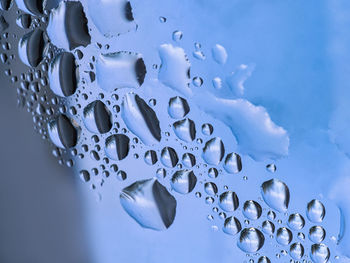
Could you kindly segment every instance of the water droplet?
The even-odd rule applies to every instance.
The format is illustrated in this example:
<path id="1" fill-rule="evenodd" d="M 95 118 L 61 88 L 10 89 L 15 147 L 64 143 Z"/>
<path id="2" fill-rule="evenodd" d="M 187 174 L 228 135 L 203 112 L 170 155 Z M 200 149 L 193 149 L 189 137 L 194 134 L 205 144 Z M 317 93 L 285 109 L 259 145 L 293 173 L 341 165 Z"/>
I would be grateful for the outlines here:
<path id="1" fill-rule="evenodd" d="M 147 151 L 146 152 L 144 158 L 145 162 L 150 165 L 154 165 L 158 160 L 156 152 L 153 150 L 149 150 Z"/>
<path id="2" fill-rule="evenodd" d="M 261 256 L 258 260 L 258 263 L 271 263 L 270 259 L 269 258 L 265 256 Z"/>
<path id="3" fill-rule="evenodd" d="M 262 223 L 262 228 L 263 232 L 269 235 L 272 235 L 274 233 L 275 229 L 275 225 L 270 221 L 267 220 Z"/>
<path id="4" fill-rule="evenodd" d="M 225 151 L 223 142 L 222 141 L 219 137 L 216 137 L 206 142 L 204 149 L 203 147 L 203 152 L 202 156 L 205 161 L 206 162 L 211 165 L 218 165 L 222 159 L 224 155 Z"/>
<path id="5" fill-rule="evenodd" d="M 169 147 L 164 147 L 161 152 L 161 161 L 163 165 L 169 168 L 175 167 L 175 166 L 178 162 L 178 157 L 176 152 L 173 148 Z"/>
<path id="6" fill-rule="evenodd" d="M 214 61 L 215 61 L 219 64 L 225 64 L 228 56 L 226 51 L 224 47 L 218 44 L 216 44 L 212 49 L 212 54 Z"/>
<path id="7" fill-rule="evenodd" d="M 74 56 L 68 52 L 59 52 L 55 57 L 50 65 L 49 74 L 48 74 L 50 85 L 51 90 L 57 95 L 63 97 L 71 96 L 75 93 L 77 86 L 77 80 L 76 71 L 77 69 Z"/>
<path id="8" fill-rule="evenodd" d="M 294 230 L 299 230 L 303 228 L 305 224 L 305 220 L 304 219 L 299 213 L 294 213 L 296 214 L 292 214 L 289 216 L 288 223 L 289 227 L 290 227 Z"/>
<path id="9" fill-rule="evenodd" d="M 310 221 L 315 223 L 319 223 L 322 222 L 326 212 L 325 209 L 325 208 L 321 201 L 314 199 L 307 204 L 307 216 Z"/>
<path id="10" fill-rule="evenodd" d="M 166 170 L 163 168 L 159 168 L 158 170 L 157 168 L 156 175 L 158 179 L 162 179 L 166 177 Z"/>
<path id="11" fill-rule="evenodd" d="M 182 158 L 182 162 L 187 168 L 191 168 L 196 164 L 196 160 L 194 155 L 190 153 L 187 153 L 183 154 Z"/>
<path id="12" fill-rule="evenodd" d="M 322 226 L 314 226 L 310 228 L 309 233 L 309 239 L 314 243 L 320 243 L 324 240 L 326 233 Z"/>
<path id="13" fill-rule="evenodd" d="M 31 21 L 31 16 L 28 14 L 23 14 L 19 16 L 18 17 L 16 20 L 17 25 L 22 28 L 27 29 L 29 28 L 32 20 Z"/>
<path id="14" fill-rule="evenodd" d="M 203 82 L 203 79 L 200 77 L 197 76 L 193 78 L 192 82 L 194 86 L 198 87 L 202 86 Z"/>
<path id="15" fill-rule="evenodd" d="M 108 157 L 113 160 L 120 160 L 125 159 L 129 152 L 129 144 L 130 140 L 129 137 L 123 134 L 116 134 L 110 136 L 106 139 L 105 148 L 105 152 Z"/>
<path id="16" fill-rule="evenodd" d="M 285 245 L 284 246 L 288 245 L 292 241 L 293 237 L 292 233 L 288 228 L 284 227 L 277 229 L 276 241 L 281 245 Z"/>
<path id="17" fill-rule="evenodd" d="M 108 109 L 104 103 L 98 100 L 96 100 L 85 107 L 83 112 L 84 116 L 83 120 L 86 127 L 90 132 L 97 133 L 105 133 L 109 131 L 112 127 L 111 113 L 110 113 Z"/>
<path id="18" fill-rule="evenodd" d="M 231 216 L 226 219 L 225 220 L 224 224 L 223 229 L 222 229 L 224 233 L 231 235 L 235 235 L 241 231 L 241 224 L 239 220 L 235 217 Z"/>
<path id="19" fill-rule="evenodd" d="M 242 164 L 240 155 L 239 155 L 235 153 L 229 153 L 226 157 L 225 159 L 224 168 L 228 173 L 233 174 L 240 172 L 242 169 Z"/>
<path id="20" fill-rule="evenodd" d="M 194 188 L 197 182 L 197 179 L 192 170 L 181 170 L 175 172 L 171 179 L 171 185 L 173 189 L 177 192 L 181 194 L 187 194 L 191 192 Z"/>
<path id="21" fill-rule="evenodd" d="M 59 48 L 62 48 L 68 50 L 72 50 L 77 47 L 82 46 L 86 47 L 91 42 L 91 38 L 88 32 L 87 21 L 83 8 L 82 4 L 80 2 L 70 1 L 61 1 L 57 8 L 52 9 L 50 15 L 49 22 L 47 28 L 47 32 L 50 39 L 53 44 Z M 68 27 L 65 25 L 69 25 Z"/>
<path id="22" fill-rule="evenodd" d="M 237 242 L 238 247 L 243 251 L 247 253 L 254 253 L 261 249 L 264 244 L 265 239 L 264 236 L 258 229 L 254 228 L 246 228 L 241 231 L 241 232 L 239 240 Z"/>
<path id="23" fill-rule="evenodd" d="M 252 220 L 256 220 L 256 219 L 260 218 L 260 217 L 262 213 L 262 209 L 260 205 L 260 204 L 255 201 L 251 200 L 249 200 L 245 202 L 243 206 L 243 213 L 245 217 Z"/>
<path id="24" fill-rule="evenodd" d="M 90 176 L 89 172 L 85 170 L 82 170 L 78 173 L 80 174 L 80 178 L 83 182 L 87 182 L 90 181 Z"/>
<path id="25" fill-rule="evenodd" d="M 147 145 L 151 145 L 157 143 L 161 140 L 161 131 L 159 125 L 159 121 L 157 117 L 155 112 L 150 108 L 144 100 L 137 95 L 132 93 L 127 93 L 124 98 L 122 105 L 122 117 L 127 127 L 137 136 L 141 139 L 143 143 Z"/>
<path id="26" fill-rule="evenodd" d="M 160 18 L 159 16 L 159 20 L 161 23 L 165 23 L 167 19 L 166 18 L 161 16 Z"/>
<path id="27" fill-rule="evenodd" d="M 275 164 L 270 164 L 266 165 L 266 170 L 272 173 L 274 173 L 276 170 L 277 169 Z"/>
<path id="28" fill-rule="evenodd" d="M 177 137 L 182 140 L 186 142 L 190 142 L 194 140 L 196 136 L 196 132 L 195 123 L 190 119 L 186 118 L 186 119 L 181 120 L 174 123 L 173 126 L 174 131 Z"/>
<path id="29" fill-rule="evenodd" d="M 23 63 L 29 66 L 30 67 L 35 67 L 42 61 L 43 57 L 44 47 L 45 47 L 44 32 L 40 29 L 35 29 L 29 33 L 25 34 L 20 40 L 18 46 L 18 50 L 19 56 Z"/>
<path id="30" fill-rule="evenodd" d="M 107 91 L 112 92 L 117 89 L 128 88 L 138 88 L 143 84 L 147 71 L 141 54 L 129 52 L 114 52 L 116 53 L 101 54 L 98 58 L 96 65 L 96 76 L 97 82 L 101 88 Z"/>
<path id="31" fill-rule="evenodd" d="M 303 257 L 304 253 L 304 248 L 302 244 L 298 242 L 297 243 L 293 243 L 290 247 L 290 254 L 292 258 L 296 260 L 300 260 Z"/>
<path id="32" fill-rule="evenodd" d="M 204 187 L 205 191 L 208 195 L 215 196 L 217 194 L 218 190 L 218 189 L 215 183 L 211 182 L 206 182 L 208 183 L 205 183 Z"/>
<path id="33" fill-rule="evenodd" d="M 175 42 L 179 42 L 182 38 L 183 37 L 183 33 L 181 31 L 177 30 L 175 32 L 174 30 L 172 37 Z"/>
<path id="34" fill-rule="evenodd" d="M 227 212 L 231 212 L 235 211 L 238 207 L 239 205 L 239 201 L 238 197 L 235 192 L 229 191 L 225 191 L 227 192 L 222 193 L 219 198 L 220 199 L 219 204 L 219 205 L 223 210 Z"/>
<path id="35" fill-rule="evenodd" d="M 314 263 L 326 263 L 328 260 L 330 256 L 330 251 L 328 247 L 324 244 L 320 243 L 322 244 L 313 244 L 311 247 L 311 259 L 312 259 Z"/>
<path id="36" fill-rule="evenodd" d="M 67 116 L 63 115 L 59 115 L 56 119 L 48 123 L 48 132 L 51 140 L 57 147 L 62 148 L 70 148 L 75 146 L 77 142 L 78 138 L 78 132 L 77 130 Z"/>
<path id="37" fill-rule="evenodd" d="M 189 106 L 187 102 L 184 98 L 178 96 L 171 98 L 169 101 L 168 112 L 171 118 L 177 119 L 182 118 L 187 115 L 190 110 Z"/>
<path id="38" fill-rule="evenodd" d="M 176 210 L 176 199 L 168 192 L 166 188 L 159 183 L 156 179 L 148 179 L 144 180 L 138 181 L 123 189 L 120 195 L 120 202 L 126 212 L 138 223 L 143 227 L 158 230 L 164 230 L 170 227 L 175 218 Z"/>
<path id="39" fill-rule="evenodd" d="M 211 124 L 207 123 L 206 123 L 202 125 L 202 132 L 203 134 L 208 136 L 212 134 L 213 132 L 213 126 Z"/>
<path id="40" fill-rule="evenodd" d="M 262 184 L 261 189 L 262 196 L 267 205 L 276 210 L 280 212 L 286 212 L 288 208 L 290 197 L 289 189 L 288 188 L 286 184 L 278 179 L 272 179 L 268 181 L 267 181 Z"/>
<path id="41" fill-rule="evenodd" d="M 117 178 L 119 181 L 123 181 L 126 180 L 127 176 L 126 172 L 121 170 L 120 169 L 117 173 Z"/>

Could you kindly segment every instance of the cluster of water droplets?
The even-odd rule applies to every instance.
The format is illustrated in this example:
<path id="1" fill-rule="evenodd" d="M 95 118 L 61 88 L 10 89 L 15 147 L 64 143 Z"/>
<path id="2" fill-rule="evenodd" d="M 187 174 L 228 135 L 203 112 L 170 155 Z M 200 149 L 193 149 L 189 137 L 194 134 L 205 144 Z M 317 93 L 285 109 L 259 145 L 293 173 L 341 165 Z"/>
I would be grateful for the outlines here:
<path id="1" fill-rule="evenodd" d="M 315 263 L 327 262 L 330 257 L 330 250 L 324 242 L 327 233 L 321 225 L 327 211 L 321 201 L 315 199 L 306 204 L 306 217 L 299 213 L 288 214 L 288 210 L 291 194 L 286 183 L 274 177 L 261 183 L 260 195 L 254 200 L 241 200 L 240 195 L 244 190 L 221 184 L 222 177 L 239 177 L 244 181 L 249 180 L 244 174 L 244 159 L 239 151 L 229 151 L 229 142 L 224 142 L 210 118 L 197 119 L 191 113 L 194 108 L 222 121 L 248 149 L 245 153 L 254 158 L 272 153 L 270 157 L 284 156 L 289 142 L 285 131 L 273 123 L 264 110 L 240 99 L 230 101 L 213 97 L 214 105 L 197 106 L 202 97 L 196 90 L 206 85 L 201 76 L 192 76 L 190 60 L 180 45 L 184 33 L 179 30 L 171 32 L 173 43 L 160 44 L 158 51 L 161 63 L 150 68 L 140 52 L 122 50 L 110 52 L 108 44 L 103 45 L 92 40 L 91 27 L 107 38 L 137 31 L 138 27 L 133 18 L 132 6 L 125 0 L 96 4 L 94 0 L 83 2 L 64 1 L 60 2 L 48 1 L 42 6 L 38 1 L 26 0 L 17 0 L 16 4 L 11 1 L 1 1 L 1 7 L 4 11 L 0 18 L 2 52 L 0 58 L 13 85 L 17 88 L 18 104 L 32 114 L 35 127 L 44 139 L 50 139 L 54 146 L 53 153 L 61 164 L 78 167 L 80 178 L 96 192 L 100 201 L 102 196 L 98 189 L 112 176 L 126 183 L 119 195 L 119 201 L 126 212 L 143 227 L 158 230 L 164 230 L 170 227 L 176 219 L 177 195 L 187 195 L 207 204 L 209 212 L 207 216 L 213 230 L 222 229 L 223 233 L 232 236 L 233 243 L 251 258 L 249 262 L 271 262 L 275 260 L 259 252 L 273 239 L 277 258 L 288 255 L 295 262 L 308 261 L 309 256 Z M 254 69 L 253 65 L 240 65 L 226 80 L 216 76 L 209 85 L 220 92 L 226 85 L 234 94 L 242 95 L 244 82 Z M 242 121 L 242 127 L 253 119 L 259 118 L 257 132 L 270 136 L 260 121 L 276 131 L 277 137 L 271 137 L 272 148 L 265 151 L 259 146 L 253 146 L 243 136 L 246 129 L 237 127 Z M 156 71 L 158 81 L 172 90 L 166 101 L 161 103 L 155 93 L 149 98 L 139 93 L 152 69 Z M 131 158 L 135 164 L 142 161 L 146 165 L 154 167 L 154 175 L 150 174 L 147 179 L 138 179 L 128 172 L 128 167 L 122 163 Z M 223 66 L 229 58 L 223 45 L 216 44 L 211 50 L 212 61 Z M 199 43 L 195 43 L 192 58 L 201 61 L 208 59 Z M 215 105 L 222 105 L 223 109 L 231 109 L 236 116 L 222 115 Z M 275 164 L 269 164 L 265 167 L 273 176 L 277 169 Z M 91 167 L 82 165 L 87 158 L 93 163 Z M 119 21 L 110 25 L 117 12 Z M 159 17 L 159 23 L 166 23 L 166 17 Z M 87 16 L 86 10 L 97 8 Z M 14 16 L 16 21 L 10 21 Z"/>

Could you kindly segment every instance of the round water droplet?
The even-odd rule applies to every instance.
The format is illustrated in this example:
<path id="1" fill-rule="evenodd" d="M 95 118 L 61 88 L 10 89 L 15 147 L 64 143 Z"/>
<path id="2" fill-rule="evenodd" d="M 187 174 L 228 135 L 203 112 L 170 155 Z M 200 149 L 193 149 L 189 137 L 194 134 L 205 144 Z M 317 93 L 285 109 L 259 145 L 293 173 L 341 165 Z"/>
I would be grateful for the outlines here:
<path id="1" fill-rule="evenodd" d="M 127 176 L 126 172 L 125 172 L 121 170 L 120 169 L 117 173 L 117 179 L 121 181 L 122 181 L 126 180 Z"/>
<path id="2" fill-rule="evenodd" d="M 307 216 L 310 221 L 315 223 L 319 223 L 322 222 L 326 212 L 325 209 L 325 208 L 321 201 L 314 199 L 307 204 Z"/>
<path id="3" fill-rule="evenodd" d="M 166 147 L 162 149 L 161 154 L 161 161 L 163 165 L 169 168 L 171 168 L 175 167 L 178 162 L 178 157 L 176 151 L 172 148 L 170 147 Z"/>
<path id="4" fill-rule="evenodd" d="M 243 213 L 245 217 L 252 220 L 256 220 L 256 219 L 260 218 L 260 217 L 262 213 L 262 209 L 260 205 L 260 204 L 255 201 L 251 200 L 249 200 L 245 202 L 243 206 Z"/>
<path id="5" fill-rule="evenodd" d="M 202 125 L 202 132 L 203 134 L 208 136 L 212 134 L 213 132 L 213 126 L 211 124 L 207 123 L 206 123 Z"/>
<path id="6" fill-rule="evenodd" d="M 176 172 L 175 172 L 173 176 L 172 175 L 171 184 L 172 188 L 177 192 L 183 194 L 187 194 L 191 192 L 194 188 L 197 182 L 197 179 L 192 170 L 180 170 Z"/>
<path id="7" fill-rule="evenodd" d="M 290 193 L 288 188 L 286 184 L 278 179 L 272 179 L 268 181 L 267 181 L 262 184 L 261 189 L 262 196 L 266 204 L 272 208 L 280 212 L 286 212 L 288 208 L 290 197 Z"/>
<path id="8" fill-rule="evenodd" d="M 228 212 L 232 212 L 236 210 L 238 208 L 239 204 L 239 200 L 235 192 L 229 191 L 225 191 L 227 192 L 222 193 L 219 198 L 219 205 L 224 211 Z"/>
<path id="9" fill-rule="evenodd" d="M 261 249 L 264 244 L 265 239 L 264 236 L 258 229 L 254 228 L 246 228 L 241 231 L 239 239 L 237 242 L 238 247 L 243 251 L 247 253 L 254 253 Z"/>
<path id="10" fill-rule="evenodd" d="M 203 152 L 202 156 L 205 162 L 210 165 L 218 165 L 222 159 L 223 157 L 225 152 L 224 145 L 222 141 L 219 137 L 216 137 L 206 142 L 204 149 L 203 147 Z"/>
<path id="11" fill-rule="evenodd" d="M 109 136 L 106 140 L 105 147 L 105 152 L 108 157 L 113 160 L 121 160 L 127 157 L 127 156 L 129 152 L 129 144 L 130 140 L 129 137 L 123 134 L 117 134 Z"/>
<path id="12" fill-rule="evenodd" d="M 311 259 L 312 259 L 314 263 L 326 263 L 328 260 L 330 256 L 330 251 L 328 247 L 324 244 L 320 243 L 322 244 L 313 244 L 311 247 Z"/>
<path id="13" fill-rule="evenodd" d="M 266 170 L 272 173 L 274 173 L 276 170 L 277 169 L 275 164 L 269 164 L 266 166 Z"/>
<path id="14" fill-rule="evenodd" d="M 218 176 L 218 172 L 216 168 L 210 168 L 208 171 L 208 176 L 211 178 L 216 178 Z"/>
<path id="15" fill-rule="evenodd" d="M 218 189 L 215 183 L 211 182 L 206 182 L 208 183 L 205 183 L 204 187 L 205 191 L 208 195 L 215 196 L 217 194 L 218 190 Z"/>
<path id="16" fill-rule="evenodd" d="M 288 223 L 289 227 L 290 227 L 294 230 L 299 230 L 303 228 L 305 224 L 305 220 L 304 219 L 299 213 L 294 213 L 296 214 L 292 214 L 289 216 Z"/>
<path id="17" fill-rule="evenodd" d="M 191 142 L 195 139 L 196 135 L 196 131 L 195 124 L 191 119 L 186 118 L 186 119 L 181 120 L 174 123 L 173 126 L 174 132 L 179 139 L 184 141 L 187 142 Z"/>
<path id="18" fill-rule="evenodd" d="M 263 232 L 269 235 L 272 235 L 274 233 L 275 229 L 275 228 L 274 224 L 270 221 L 267 220 L 262 223 L 262 228 Z"/>
<path id="19" fill-rule="evenodd" d="M 310 228 L 309 233 L 309 239 L 314 243 L 320 243 L 324 240 L 326 233 L 322 226 L 314 226 Z"/>
<path id="20" fill-rule="evenodd" d="M 183 154 L 182 158 L 182 162 L 187 168 L 191 168 L 196 164 L 196 160 L 194 155 L 190 153 L 187 153 Z"/>
<path id="21" fill-rule="evenodd" d="M 104 103 L 98 100 L 96 100 L 85 107 L 83 112 L 84 116 L 83 120 L 86 127 L 90 132 L 97 133 L 107 133 L 112 127 L 111 113 L 110 112 Z"/>
<path id="22" fill-rule="evenodd" d="M 229 153 L 226 157 L 225 159 L 224 168 L 228 173 L 234 174 L 240 172 L 242 169 L 242 164 L 240 155 L 239 155 L 235 153 Z"/>
<path id="23" fill-rule="evenodd" d="M 285 245 L 284 246 L 288 245 L 292 241 L 293 237 L 292 233 L 288 228 L 284 227 L 277 229 L 276 241 L 281 245 Z"/>
<path id="24" fill-rule="evenodd" d="M 175 42 L 179 42 L 182 38 L 183 37 L 183 33 L 181 31 L 177 30 L 173 32 L 172 37 Z"/>
<path id="25" fill-rule="evenodd" d="M 145 162 L 150 165 L 154 165 L 158 160 L 156 152 L 153 150 L 149 150 L 145 152 L 144 158 Z"/>
<path id="26" fill-rule="evenodd" d="M 90 181 L 90 176 L 89 172 L 85 170 L 81 170 L 79 174 L 80 174 L 80 178 L 83 182 L 87 182 Z"/>
<path id="27" fill-rule="evenodd" d="M 190 110 L 189 106 L 187 102 L 184 98 L 177 96 L 178 97 L 174 97 L 169 100 L 168 111 L 169 114 L 171 118 L 177 119 L 182 118 L 187 115 Z"/>
<path id="28" fill-rule="evenodd" d="M 239 220 L 235 217 L 231 216 L 226 219 L 225 220 L 224 224 L 223 229 L 222 229 L 224 233 L 231 235 L 235 235 L 241 231 L 241 224 Z"/>
<path id="29" fill-rule="evenodd" d="M 258 263 L 271 263 L 270 259 L 269 258 L 265 256 L 261 256 L 258 260 Z"/>
<path id="30" fill-rule="evenodd" d="M 290 254 L 292 258 L 296 260 L 300 260 L 304 255 L 304 248 L 302 244 L 298 242 L 297 243 L 293 243 L 290 247 Z"/>
<path id="31" fill-rule="evenodd" d="M 197 87 L 198 87 L 202 86 L 203 82 L 203 79 L 202 78 L 197 76 L 198 77 L 194 77 L 192 81 L 193 85 Z"/>

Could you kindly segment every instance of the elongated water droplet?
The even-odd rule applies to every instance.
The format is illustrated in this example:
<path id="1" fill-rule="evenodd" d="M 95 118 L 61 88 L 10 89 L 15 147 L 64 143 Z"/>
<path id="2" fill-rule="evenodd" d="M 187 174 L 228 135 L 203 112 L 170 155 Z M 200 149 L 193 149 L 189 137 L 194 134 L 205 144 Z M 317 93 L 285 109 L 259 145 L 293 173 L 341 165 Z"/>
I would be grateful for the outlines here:
<path id="1" fill-rule="evenodd" d="M 271 235 L 273 234 L 275 230 L 275 226 L 274 225 L 271 221 L 267 220 L 263 222 L 262 225 L 262 229 L 265 234 Z"/>
<path id="2" fill-rule="evenodd" d="M 175 166 L 178 162 L 178 157 L 176 152 L 173 148 L 169 147 L 166 147 L 162 149 L 161 154 L 161 161 L 163 165 L 169 168 L 175 167 Z"/>
<path id="3" fill-rule="evenodd" d="M 206 182 L 208 183 L 205 183 L 204 187 L 205 191 L 208 195 L 215 196 L 217 194 L 218 190 L 218 189 L 215 183 L 211 182 Z"/>
<path id="4" fill-rule="evenodd" d="M 202 156 L 205 161 L 206 162 L 211 165 L 218 165 L 222 159 L 224 155 L 225 151 L 223 142 L 222 141 L 219 137 L 216 137 L 206 142 L 204 149 L 203 147 L 203 152 Z"/>
<path id="5" fill-rule="evenodd" d="M 58 147 L 61 148 L 70 148 L 75 146 L 77 142 L 78 138 L 78 133 L 77 129 L 73 126 L 72 122 L 69 120 L 67 116 L 63 115 L 59 115 L 56 119 L 48 123 L 48 132 L 52 142 Z"/>
<path id="6" fill-rule="evenodd" d="M 21 38 L 19 42 L 18 47 L 19 56 L 23 63 L 31 67 L 35 67 L 42 61 L 45 43 L 44 36 L 44 32 L 40 29 L 35 29 L 31 32 L 26 34 Z"/>
<path id="7" fill-rule="evenodd" d="M 224 168 L 228 173 L 234 174 L 240 172 L 242 169 L 242 163 L 240 155 L 239 155 L 235 153 L 231 153 L 227 155 L 225 159 Z"/>
<path id="8" fill-rule="evenodd" d="M 158 160 L 156 152 L 153 150 L 148 150 L 150 151 L 146 151 L 144 158 L 145 162 L 150 165 L 154 165 Z"/>
<path id="9" fill-rule="evenodd" d="M 325 208 L 321 201 L 314 199 L 307 204 L 307 216 L 310 221 L 315 223 L 319 223 L 322 222 L 326 212 L 325 209 Z"/>

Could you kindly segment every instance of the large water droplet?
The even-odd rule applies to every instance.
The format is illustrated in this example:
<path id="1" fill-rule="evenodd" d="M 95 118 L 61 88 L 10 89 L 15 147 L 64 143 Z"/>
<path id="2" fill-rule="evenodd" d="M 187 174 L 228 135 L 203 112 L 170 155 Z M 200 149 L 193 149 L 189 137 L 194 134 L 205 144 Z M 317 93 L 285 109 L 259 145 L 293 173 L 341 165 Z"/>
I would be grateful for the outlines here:
<path id="1" fill-rule="evenodd" d="M 326 233 L 322 226 L 314 226 L 310 228 L 309 233 L 309 239 L 314 243 L 320 243 L 324 240 Z"/>
<path id="2" fill-rule="evenodd" d="M 239 155 L 235 153 L 231 153 L 227 155 L 225 159 L 224 168 L 228 173 L 234 174 L 240 172 L 242 169 L 242 164 L 240 155 Z"/>
<path id="3" fill-rule="evenodd" d="M 260 205 L 260 204 L 255 201 L 251 200 L 249 200 L 245 202 L 243 206 L 243 213 L 245 217 L 252 220 L 256 220 L 256 219 L 260 218 L 260 217 L 262 213 L 262 209 Z"/>
<path id="4" fill-rule="evenodd" d="M 191 168 L 196 164 L 196 160 L 194 155 L 190 153 L 187 153 L 183 154 L 182 158 L 182 162 L 187 168 Z"/>
<path id="5" fill-rule="evenodd" d="M 126 88 L 138 88 L 143 84 L 147 71 L 141 54 L 134 53 L 130 52 L 117 52 L 115 53 L 101 54 L 98 59 L 96 65 L 96 78 L 100 88 L 110 92 L 114 91 L 115 89 Z"/>
<path id="6" fill-rule="evenodd" d="M 173 128 L 175 133 L 178 138 L 186 142 L 190 142 L 194 140 L 196 136 L 196 132 L 195 123 L 190 119 L 186 118 L 186 119 L 178 121 L 173 124 Z"/>
<path id="7" fill-rule="evenodd" d="M 72 1 L 61 1 L 57 8 L 53 9 L 50 14 L 49 23 L 47 27 L 47 32 L 50 39 L 53 44 L 59 48 L 70 50 L 74 49 L 80 46 L 86 46 L 91 43 L 91 38 L 88 32 L 87 21 L 83 8 L 82 4 L 80 2 Z"/>
<path id="8" fill-rule="evenodd" d="M 179 47 L 175 47 L 170 44 L 162 44 L 159 49 L 159 55 L 161 60 L 161 64 L 158 76 L 158 78 L 163 84 L 172 88 L 186 96 L 189 96 L 193 93 L 189 87 L 190 77 L 190 64 L 185 53 L 183 49 Z"/>
<path id="9" fill-rule="evenodd" d="M 218 165 L 222 159 L 224 155 L 225 151 L 223 142 L 222 141 L 219 137 L 216 137 L 206 142 L 204 149 L 203 147 L 203 152 L 202 156 L 203 158 L 208 164 L 213 165 Z"/>
<path id="10" fill-rule="evenodd" d="M 88 0 L 87 2 L 90 16 L 93 22 L 96 26 L 99 31 L 106 37 L 117 36 L 121 34 L 136 30 L 137 26 L 135 22 L 133 17 L 132 8 L 129 1 L 125 0 L 104 1 L 94 0 Z"/>
<path id="11" fill-rule="evenodd" d="M 143 143 L 147 145 L 151 145 L 157 143 L 161 140 L 161 131 L 159 125 L 159 121 L 157 117 L 155 112 L 150 108 L 144 100 L 137 95 L 132 93 L 129 93 L 125 95 L 122 105 L 122 117 L 127 127 L 136 135 L 141 139 Z"/>
<path id="12" fill-rule="evenodd" d="M 239 220 L 235 217 L 231 216 L 227 218 L 226 217 L 223 228 L 223 232 L 230 235 L 235 235 L 241 231 L 241 224 Z"/>
<path id="13" fill-rule="evenodd" d="M 303 228 L 305 224 L 305 220 L 304 219 L 299 213 L 295 213 L 290 215 L 288 221 L 288 225 L 294 230 L 299 230 Z"/>
<path id="14" fill-rule="evenodd" d="M 109 131 L 112 127 L 111 114 L 108 109 L 103 102 L 102 102 L 98 100 L 89 104 L 85 107 L 83 112 L 84 116 L 83 120 L 86 127 L 90 132 L 97 133 L 105 133 Z"/>
<path id="15" fill-rule="evenodd" d="M 130 141 L 129 137 L 123 134 L 117 134 L 109 136 L 106 140 L 105 149 L 105 151 L 106 155 L 110 158 L 114 160 L 121 160 L 125 158 L 128 155 L 129 151 L 129 141 Z"/>
<path id="16" fill-rule="evenodd" d="M 311 251 L 310 256 L 314 263 L 327 263 L 330 256 L 330 251 L 328 247 L 324 244 L 320 243 L 322 244 L 313 244 L 311 247 Z"/>
<path id="17" fill-rule="evenodd" d="M 211 182 L 206 182 L 208 183 L 205 183 L 204 187 L 205 191 L 208 195 L 215 196 L 217 194 L 218 190 L 218 189 L 215 183 Z"/>
<path id="18" fill-rule="evenodd" d="M 238 207 L 239 205 L 239 201 L 238 197 L 235 192 L 229 191 L 225 191 L 227 192 L 222 193 L 219 198 L 219 205 L 223 210 L 227 212 L 231 212 L 235 211 Z"/>
<path id="19" fill-rule="evenodd" d="M 292 242 L 293 237 L 292 233 L 288 228 L 284 227 L 277 229 L 276 241 L 280 244 L 285 246 L 289 244 L 290 244 L 291 240 Z"/>
<path id="20" fill-rule="evenodd" d="M 190 110 L 189 106 L 187 102 L 184 98 L 177 96 L 176 97 L 172 97 L 169 101 L 168 112 L 170 116 L 171 117 L 175 119 L 183 118 Z"/>
<path id="21" fill-rule="evenodd" d="M 297 243 L 293 243 L 290 247 L 290 254 L 292 258 L 296 260 L 300 260 L 303 257 L 304 253 L 304 248 L 302 244 L 298 242 Z"/>
<path id="22" fill-rule="evenodd" d="M 25 12 L 35 16 L 36 15 L 41 15 L 43 11 L 43 3 L 42 1 L 30 0 L 16 0 L 16 5 L 17 3 L 18 8 Z"/>
<path id="23" fill-rule="evenodd" d="M 40 29 L 35 29 L 29 33 L 25 34 L 20 40 L 18 46 L 18 48 L 19 56 L 23 63 L 31 67 L 35 67 L 42 61 L 45 43 L 44 36 L 44 32 Z"/>
<path id="24" fill-rule="evenodd" d="M 278 179 L 272 179 L 268 181 L 267 181 L 262 184 L 261 189 L 262 196 L 267 205 L 268 205 L 272 208 L 280 212 L 284 212 L 287 211 L 289 203 L 290 197 L 290 193 L 288 188 L 286 184 Z"/>
<path id="25" fill-rule="evenodd" d="M 275 228 L 274 224 L 270 221 L 267 220 L 262 223 L 262 228 L 263 232 L 269 235 L 272 235 L 274 233 L 275 229 Z"/>
<path id="26" fill-rule="evenodd" d="M 179 193 L 183 194 L 187 194 L 191 192 L 194 188 L 197 182 L 197 179 L 192 170 L 181 170 L 175 172 L 171 179 L 171 185 L 174 190 Z"/>
<path id="27" fill-rule="evenodd" d="M 70 148 L 75 146 L 77 142 L 78 138 L 78 132 L 77 130 L 67 116 L 63 115 L 59 115 L 56 119 L 48 123 L 48 132 L 51 140 L 57 147 L 62 148 Z"/>
<path id="28" fill-rule="evenodd" d="M 315 223 L 319 223 L 322 222 L 326 212 L 325 209 L 325 208 L 321 201 L 314 199 L 307 204 L 307 216 L 309 220 Z"/>
<path id="29" fill-rule="evenodd" d="M 161 161 L 163 165 L 169 168 L 175 167 L 175 166 L 178 162 L 178 157 L 176 152 L 173 148 L 169 147 L 164 147 L 161 152 Z"/>
<path id="30" fill-rule="evenodd" d="M 264 244 L 265 239 L 264 236 L 258 229 L 254 228 L 246 228 L 241 231 L 241 232 L 239 240 L 237 242 L 238 247 L 243 251 L 247 253 L 252 253 L 256 252 L 260 249 L 261 249 Z"/>
<path id="31" fill-rule="evenodd" d="M 57 95 L 62 97 L 66 97 L 74 94 L 77 88 L 77 76 L 76 71 L 77 69 L 74 56 L 68 52 L 59 52 L 55 57 L 50 66 L 48 77 L 49 77 L 50 87 L 53 92 Z"/>
<path id="32" fill-rule="evenodd" d="M 123 189 L 120 195 L 120 201 L 125 211 L 143 227 L 158 230 L 165 230 L 172 224 L 175 218 L 176 210 L 176 199 L 168 192 L 166 188 L 159 183 L 156 179 L 149 179 L 138 181 Z"/>

